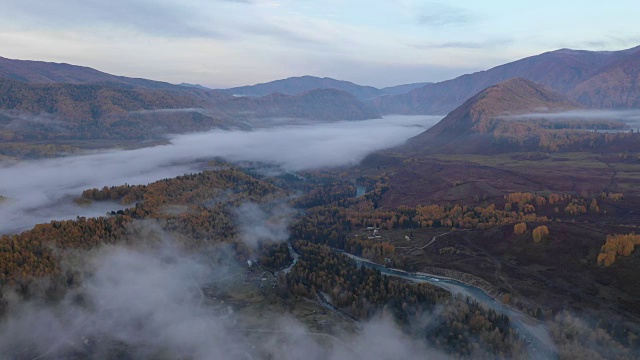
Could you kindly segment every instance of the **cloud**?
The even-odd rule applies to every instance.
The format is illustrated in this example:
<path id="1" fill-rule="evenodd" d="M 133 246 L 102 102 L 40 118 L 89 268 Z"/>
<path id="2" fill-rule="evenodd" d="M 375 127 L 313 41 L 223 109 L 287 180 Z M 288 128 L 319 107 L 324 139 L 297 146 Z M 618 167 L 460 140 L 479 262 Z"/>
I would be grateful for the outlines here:
<path id="1" fill-rule="evenodd" d="M 441 3 L 429 3 L 424 5 L 424 8 L 418 18 L 418 24 L 429 27 L 436 28 L 461 26 L 467 24 L 476 20 L 472 13 L 468 10 Z"/>
<path id="2" fill-rule="evenodd" d="M 176 109 L 169 108 L 165 109 L 144 110 L 132 111 L 128 113 L 135 114 L 157 114 L 186 113 L 198 113 L 207 115 L 208 114 L 212 114 L 210 110 L 202 108 L 180 108 Z"/>
<path id="3" fill-rule="evenodd" d="M 100 0 L 64 0 L 52 2 L 43 2 L 36 0 L 5 0 L 3 4 L 3 12 L 7 15 L 12 15 L 11 21 L 21 20 L 29 23 L 30 28 L 46 27 L 61 28 L 87 27 L 91 28 L 108 27 L 131 29 L 147 34 L 174 37 L 196 37 L 217 38 L 221 36 L 220 32 L 212 25 L 205 9 L 198 10 L 193 3 L 184 3 L 171 0 L 158 1 L 138 0 L 115 0 L 107 2 Z"/>
<path id="4" fill-rule="evenodd" d="M 175 83 L 199 83 L 214 88 L 239 86 L 279 78 L 311 74 L 319 74 L 372 85 L 385 86 L 407 82 L 444 80 L 471 70 L 479 70 L 485 62 L 476 58 L 471 69 L 469 59 L 456 60 L 463 66 L 452 66 L 450 53 L 443 60 L 435 52 L 426 57 L 403 44 L 408 41 L 418 42 L 426 28 L 402 32 L 390 31 L 386 23 L 415 21 L 416 11 L 399 14 L 382 4 L 365 23 L 350 20 L 352 14 L 361 16 L 360 5 L 339 1 L 326 6 L 301 4 L 305 2 L 256 0 L 251 2 L 190 0 L 186 1 L 114 0 L 113 5 L 93 0 L 64 0 L 40 3 L 36 0 L 7 0 L 0 13 L 0 39 L 7 57 L 81 64 L 119 75 L 150 78 Z M 328 7 L 341 15 L 333 19 L 323 15 Z M 411 76 L 416 68 L 425 70 Z"/>
<path id="5" fill-rule="evenodd" d="M 477 42 L 469 41 L 438 42 L 427 43 L 421 44 L 411 45 L 412 47 L 420 49 L 483 49 L 499 47 L 515 43 L 513 39 L 494 39 L 496 40 L 481 41 Z"/>
<path id="6" fill-rule="evenodd" d="M 45 131 L 49 131 L 61 133 L 67 133 L 68 131 L 65 123 L 54 116 L 47 113 L 35 115 L 17 111 L 7 110 L 0 110 L 0 128 L 3 128 L 15 131 L 24 129 Z"/>
<path id="7" fill-rule="evenodd" d="M 372 152 L 400 144 L 439 121 L 441 117 L 427 116 L 412 117 L 402 116 L 388 116 L 383 119 L 302 125 L 286 125 L 249 131 L 235 130 L 214 130 L 210 132 L 176 136 L 166 145 L 123 151 L 112 151 L 3 165 L 0 169 L 0 194 L 10 199 L 0 202 L 0 233 L 16 231 L 29 228 L 37 223 L 92 215 L 105 214 L 104 206 L 88 208 L 79 207 L 71 201 L 85 189 L 124 184 L 146 184 L 160 179 L 173 177 L 201 169 L 206 158 L 221 157 L 231 161 L 256 161 L 278 166 L 288 171 L 295 171 L 334 166 L 354 165 Z"/>
<path id="8" fill-rule="evenodd" d="M 15 357 L 22 351 L 29 351 L 29 358 L 46 354 L 52 358 L 65 354 L 95 352 L 107 352 L 109 347 L 125 350 L 145 358 L 163 348 L 179 357 L 214 358 L 229 350 L 229 343 L 215 341 L 222 337 L 233 337 L 227 333 L 228 320 L 218 316 L 214 322 L 213 309 L 203 308 L 201 288 L 204 283 L 216 278 L 217 274 L 200 258 L 185 255 L 175 247 L 168 246 L 154 251 L 144 251 L 119 247 L 102 249 L 97 255 L 89 256 L 89 277 L 78 290 L 71 290 L 66 298 L 58 306 L 45 306 L 35 303 L 17 304 L 11 314 L 0 326 L 3 334 L 12 334 L 0 338 L 0 352 L 6 356 Z"/>
<path id="9" fill-rule="evenodd" d="M 241 28 L 241 31 L 254 36 L 267 37 L 273 38 L 282 42 L 297 44 L 305 44 L 328 45 L 325 41 L 315 38 L 315 37 L 306 35 L 297 30 L 300 29 L 291 30 L 277 25 L 264 23 L 258 24 L 249 24 Z"/>
<path id="10" fill-rule="evenodd" d="M 577 110 L 572 111 L 553 113 L 535 113 L 510 116 L 505 117 L 511 119 L 523 119 L 572 120 L 610 120 L 623 122 L 634 128 L 640 126 L 640 110 Z"/>
<path id="11" fill-rule="evenodd" d="M 235 308 L 234 303 L 243 296 L 255 299 L 258 286 L 246 276 L 246 267 L 233 262 L 216 262 L 204 254 L 226 252 L 218 247 L 195 253 L 186 252 L 167 239 L 155 246 L 136 240 L 137 247 L 109 246 L 86 253 L 75 254 L 83 263 L 69 269 L 82 271 L 85 275 L 84 281 L 77 287 L 68 290 L 63 299 L 56 303 L 44 303 L 34 300 L 26 302 L 15 296 L 4 295 L 10 309 L 0 323 L 0 352 L 4 358 L 106 358 L 115 354 L 129 358 L 185 358 L 197 360 L 222 359 L 336 359 L 413 359 L 417 353 L 444 358 L 420 342 L 404 334 L 388 316 L 380 316 L 361 324 L 360 330 L 338 338 L 331 335 L 312 331 L 279 307 L 262 302 L 260 306 L 261 317 L 253 316 L 251 301 Z M 225 293 L 230 289 L 235 295 L 226 303 Z"/>
<path id="12" fill-rule="evenodd" d="M 604 50 L 615 50 L 615 51 L 626 48 L 637 47 L 640 45 L 640 35 L 637 34 L 630 36 L 606 35 L 597 37 L 594 39 L 579 41 L 575 41 L 569 42 L 565 41 L 557 43 L 556 47 L 561 48 L 583 49 Z"/>
<path id="13" fill-rule="evenodd" d="M 286 43 L 301 44 L 310 43 L 314 44 L 322 43 L 321 39 L 325 34 L 310 26 L 314 25 L 307 20 L 307 27 L 302 27 L 295 16 L 276 16 L 266 9 L 273 8 L 273 3 L 264 1 L 244 0 L 219 0 L 212 2 L 201 0 L 184 1 L 170 0 L 155 1 L 145 0 L 114 0 L 106 3 L 100 0 L 63 0 L 55 2 L 40 3 L 36 0 L 7 0 L 4 10 L 4 15 L 13 15 L 7 20 L 13 23 L 29 23 L 29 30 L 36 28 L 67 29 L 130 30 L 147 35 L 169 38 L 206 38 L 237 41 L 244 36 L 272 37 Z M 235 7 L 242 4 L 242 10 Z"/>
<path id="14" fill-rule="evenodd" d="M 254 249 L 258 249 L 260 242 L 274 242 L 278 243 L 287 241 L 289 236 L 288 228 L 294 216 L 294 209 L 283 203 L 273 203 L 262 205 L 248 202 L 237 207 L 234 212 L 236 216 L 240 238 L 245 244 Z"/>

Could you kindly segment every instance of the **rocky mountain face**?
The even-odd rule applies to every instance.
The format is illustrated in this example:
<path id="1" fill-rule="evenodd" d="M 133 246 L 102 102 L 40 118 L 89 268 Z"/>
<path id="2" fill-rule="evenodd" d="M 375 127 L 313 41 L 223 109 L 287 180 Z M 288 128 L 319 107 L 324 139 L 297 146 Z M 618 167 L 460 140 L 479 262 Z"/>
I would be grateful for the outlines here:
<path id="1" fill-rule="evenodd" d="M 413 90 L 406 94 L 381 96 L 370 103 L 383 114 L 445 114 L 459 106 L 472 96 L 483 89 L 514 77 L 524 78 L 564 94 L 588 107 L 601 108 L 627 108 L 639 106 L 633 101 L 640 96 L 640 91 L 632 84 L 637 83 L 637 64 L 640 60 L 640 46 L 629 50 L 606 52 L 584 51 L 565 49 L 544 53 L 499 66 L 488 70 L 466 75 L 450 80 L 432 84 Z M 607 94 L 601 93 L 606 89 Z"/>

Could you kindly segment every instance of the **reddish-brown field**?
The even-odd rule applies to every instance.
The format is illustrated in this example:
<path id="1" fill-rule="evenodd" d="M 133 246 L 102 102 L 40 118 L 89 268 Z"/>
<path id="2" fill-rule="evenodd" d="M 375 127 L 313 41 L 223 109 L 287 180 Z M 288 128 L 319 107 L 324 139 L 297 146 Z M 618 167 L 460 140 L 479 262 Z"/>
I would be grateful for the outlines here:
<path id="1" fill-rule="evenodd" d="M 401 205 L 460 203 L 470 205 L 485 205 L 493 203 L 498 207 L 504 206 L 504 195 L 515 192 L 568 193 L 577 196 L 595 197 L 602 192 L 624 192 L 624 200 L 616 202 L 601 202 L 600 212 L 572 216 L 541 207 L 536 214 L 559 220 L 546 222 L 551 235 L 540 243 L 534 243 L 531 230 L 539 224 L 529 223 L 525 234 L 515 235 L 512 225 L 483 230 L 457 230 L 431 241 L 435 235 L 446 233 L 452 229 L 428 229 L 414 230 L 414 238 L 409 242 L 404 237 L 410 230 L 381 231 L 396 247 L 398 253 L 407 256 L 410 267 L 423 271 L 460 272 L 487 281 L 494 296 L 508 294 L 512 301 L 530 309 L 561 309 L 608 311 L 640 322 L 640 251 L 636 250 L 631 256 L 618 259 L 612 266 L 604 267 L 597 265 L 597 257 L 607 235 L 637 232 L 640 220 L 640 162 L 613 154 L 567 153 L 543 154 L 516 153 L 492 155 L 459 154 L 453 155 L 434 155 L 412 158 L 387 152 L 367 159 L 365 173 L 387 172 L 390 189 L 380 201 L 381 208 L 394 209 Z"/>
<path id="2" fill-rule="evenodd" d="M 524 235 L 513 235 L 513 225 L 487 230 L 455 232 L 439 237 L 434 243 L 420 251 L 407 251 L 411 263 L 419 269 L 426 270 L 430 267 L 442 268 L 468 273 L 481 278 L 494 285 L 500 293 L 507 293 L 532 308 L 538 307 L 559 310 L 566 308 L 577 310 L 591 309 L 610 310 L 640 319 L 640 289 L 637 285 L 637 269 L 640 264 L 640 256 L 637 252 L 626 258 L 621 258 L 608 268 L 597 266 L 596 258 L 607 234 L 629 232 L 629 228 L 578 223 L 559 222 L 546 224 L 550 230 L 549 238 L 539 243 L 533 243 L 530 229 Z M 417 239 L 415 246 L 419 248 L 425 242 Z"/>
<path id="3" fill-rule="evenodd" d="M 550 192 L 579 194 L 583 193 L 598 194 L 603 191 L 608 192 L 621 192 L 627 195 L 640 195 L 640 161 L 619 162 L 617 157 L 583 153 L 559 153 L 536 158 L 536 154 L 511 153 L 494 155 L 471 155 L 467 154 L 445 155 L 438 155 L 410 158 L 395 154 L 383 154 L 367 159 L 367 164 L 371 172 L 385 172 L 389 174 L 390 188 L 380 204 L 386 208 L 394 208 L 400 205 L 408 205 L 442 203 L 458 203 L 471 204 L 483 199 L 493 201 L 513 192 Z"/>

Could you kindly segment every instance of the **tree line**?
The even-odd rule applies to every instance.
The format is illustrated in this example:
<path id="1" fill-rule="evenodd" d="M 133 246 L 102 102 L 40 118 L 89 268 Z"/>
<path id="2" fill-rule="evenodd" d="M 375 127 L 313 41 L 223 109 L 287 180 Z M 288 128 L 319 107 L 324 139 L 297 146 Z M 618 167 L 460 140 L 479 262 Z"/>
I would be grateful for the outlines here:
<path id="1" fill-rule="evenodd" d="M 294 246 L 301 254 L 299 261 L 286 276 L 286 283 L 293 295 L 313 299 L 322 299 L 360 319 L 368 319 L 381 311 L 388 311 L 409 332 L 414 336 L 421 337 L 437 349 L 456 356 L 470 356 L 499 358 L 523 355 L 524 345 L 511 326 L 509 318 L 484 307 L 472 299 L 456 296 L 442 289 L 426 283 L 412 283 L 388 277 L 379 271 L 362 266 L 358 267 L 354 261 L 345 256 L 332 251 L 329 247 L 304 241 L 297 241 Z M 416 320 L 422 318 L 432 318 L 426 324 Z"/>

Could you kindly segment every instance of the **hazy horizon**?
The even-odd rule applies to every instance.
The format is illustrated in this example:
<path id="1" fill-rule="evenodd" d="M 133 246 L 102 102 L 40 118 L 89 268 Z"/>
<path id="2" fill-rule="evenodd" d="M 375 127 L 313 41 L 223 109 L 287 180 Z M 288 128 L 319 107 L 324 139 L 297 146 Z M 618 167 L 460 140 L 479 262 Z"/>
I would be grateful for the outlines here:
<path id="1" fill-rule="evenodd" d="M 624 0 L 614 6 L 596 1 L 526 1 L 515 4 L 493 0 L 480 3 L 467 0 L 445 2 L 412 0 L 299 2 L 288 0 L 244 0 L 188 1 L 164 0 L 151 3 L 143 0 L 115 0 L 107 6 L 96 1 L 64 0 L 43 4 L 34 0 L 5 0 L 0 20 L 0 42 L 3 46 L 2 57 L 68 63 L 90 67 L 117 75 L 146 78 L 173 83 L 197 83 L 215 89 L 255 84 L 295 76 L 309 75 L 334 78 L 377 87 L 382 87 L 419 82 L 437 82 L 549 51 L 565 48 L 592 50 L 620 50 L 640 45 L 640 35 L 633 18 L 625 15 L 640 12 L 640 3 Z"/>

